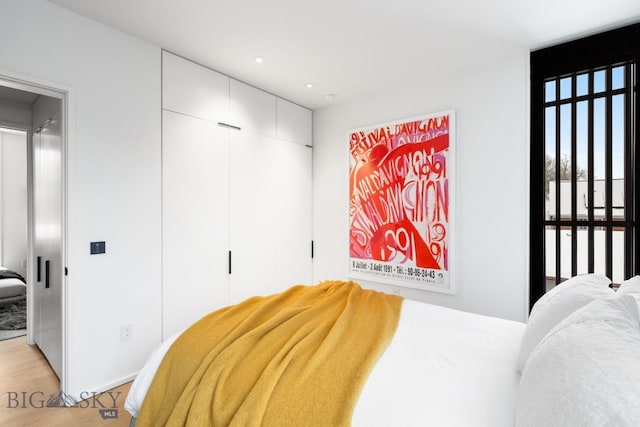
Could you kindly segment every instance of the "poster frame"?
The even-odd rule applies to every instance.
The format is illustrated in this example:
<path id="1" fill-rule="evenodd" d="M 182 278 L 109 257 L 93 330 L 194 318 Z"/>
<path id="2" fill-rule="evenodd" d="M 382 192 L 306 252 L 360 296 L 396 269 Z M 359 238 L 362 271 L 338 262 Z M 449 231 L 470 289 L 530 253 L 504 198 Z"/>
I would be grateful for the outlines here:
<path id="1" fill-rule="evenodd" d="M 348 277 L 357 280 L 363 280 L 396 286 L 449 294 L 456 294 L 456 281 L 453 273 L 456 262 L 455 254 L 456 244 L 455 222 L 456 190 L 456 115 L 455 109 L 451 109 L 360 127 L 349 130 L 347 137 L 348 145 L 349 193 L 348 208 L 349 224 L 348 247 L 349 254 L 348 263 Z M 415 260 L 403 260 L 403 262 L 387 261 L 381 261 L 353 256 L 351 245 L 354 228 L 354 213 L 352 195 L 355 181 L 353 173 L 357 162 L 352 151 L 352 138 L 353 133 L 368 132 L 383 129 L 393 130 L 392 136 L 397 135 L 403 124 L 409 124 L 417 122 L 426 122 L 430 119 L 437 119 L 448 115 L 448 147 L 445 154 L 446 181 L 447 193 L 446 202 L 447 206 L 446 237 L 446 270 L 440 261 L 440 269 L 416 267 Z M 373 145 L 369 149 L 367 156 L 371 156 L 370 151 Z"/>

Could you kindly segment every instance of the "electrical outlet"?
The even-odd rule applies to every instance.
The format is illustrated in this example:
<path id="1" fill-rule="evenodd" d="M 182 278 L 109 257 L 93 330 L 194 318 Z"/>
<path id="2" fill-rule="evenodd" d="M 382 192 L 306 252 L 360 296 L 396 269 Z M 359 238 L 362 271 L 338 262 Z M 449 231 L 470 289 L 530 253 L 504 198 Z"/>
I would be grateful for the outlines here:
<path id="1" fill-rule="evenodd" d="M 132 331 L 133 325 L 130 323 L 121 326 L 121 339 L 122 341 L 126 341 L 132 338 Z"/>

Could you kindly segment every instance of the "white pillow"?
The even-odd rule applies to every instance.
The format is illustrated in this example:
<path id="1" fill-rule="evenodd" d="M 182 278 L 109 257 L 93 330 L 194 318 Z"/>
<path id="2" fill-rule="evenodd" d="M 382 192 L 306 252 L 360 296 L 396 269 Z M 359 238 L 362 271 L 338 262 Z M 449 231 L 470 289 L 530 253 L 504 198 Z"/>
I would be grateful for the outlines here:
<path id="1" fill-rule="evenodd" d="M 626 280 L 622 282 L 618 290 L 618 294 L 628 294 L 633 295 L 640 303 L 640 276 L 636 274 L 636 276 Z"/>
<path id="2" fill-rule="evenodd" d="M 517 363 L 517 372 L 521 373 L 531 352 L 545 335 L 557 324 L 576 310 L 596 299 L 614 295 L 614 291 L 608 287 L 611 282 L 606 276 L 595 274 L 589 274 L 576 276 L 559 284 L 542 296 L 535 304 L 530 314 L 522 341 Z"/>
<path id="3" fill-rule="evenodd" d="M 520 380 L 516 406 L 516 427 L 560 426 L 567 427 L 601 426 L 632 427 L 640 426 L 640 329 L 637 304 L 634 298 L 628 295 L 614 297 L 595 301 L 578 310 L 556 326 L 540 343 L 532 353 Z"/>

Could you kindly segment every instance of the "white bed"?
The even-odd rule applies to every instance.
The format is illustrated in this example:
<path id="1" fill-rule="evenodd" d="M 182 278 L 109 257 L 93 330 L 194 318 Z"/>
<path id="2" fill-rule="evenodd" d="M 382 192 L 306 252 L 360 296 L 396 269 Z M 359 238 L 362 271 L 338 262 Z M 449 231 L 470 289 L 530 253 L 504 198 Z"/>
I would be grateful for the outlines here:
<path id="1" fill-rule="evenodd" d="M 0 306 L 8 305 L 26 299 L 26 282 L 23 276 L 5 267 L 0 267 Z"/>
<path id="2" fill-rule="evenodd" d="M 408 300 L 403 301 L 395 335 L 371 372 L 355 406 L 351 424 L 355 426 L 411 426 L 536 427 L 547 426 L 570 427 L 640 427 L 640 275 L 625 281 L 615 293 L 610 287 L 610 280 L 602 275 L 579 275 L 564 282 L 545 294 L 534 306 L 527 324 L 479 315 Z M 157 369 L 176 336 L 162 344 L 150 357 L 132 386 L 124 406 L 132 415 L 133 424 Z"/>
<path id="3" fill-rule="evenodd" d="M 432 426 L 514 426 L 515 401 L 519 375 L 516 371 L 516 364 L 525 324 L 473 314 L 409 300 L 404 300 L 397 330 L 391 342 L 371 373 L 357 403 L 352 420 L 353 426 L 401 426 L 424 425 L 420 420 L 428 419 Z M 133 416 L 137 416 L 146 392 L 161 361 L 176 335 L 165 342 L 152 354 L 132 386 L 124 406 Z"/>

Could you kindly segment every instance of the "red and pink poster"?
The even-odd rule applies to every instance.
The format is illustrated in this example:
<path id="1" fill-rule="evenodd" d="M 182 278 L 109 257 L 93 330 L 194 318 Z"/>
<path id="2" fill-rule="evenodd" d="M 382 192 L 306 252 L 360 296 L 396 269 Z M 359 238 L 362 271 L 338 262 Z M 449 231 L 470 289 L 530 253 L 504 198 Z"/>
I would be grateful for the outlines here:
<path id="1" fill-rule="evenodd" d="M 349 242 L 350 254 L 349 267 L 350 277 L 390 284 L 450 293 L 455 292 L 451 278 L 453 205 L 454 197 L 454 145 L 455 111 L 446 111 L 417 118 L 409 119 L 354 130 L 349 133 L 350 171 L 349 211 L 350 215 Z"/>

